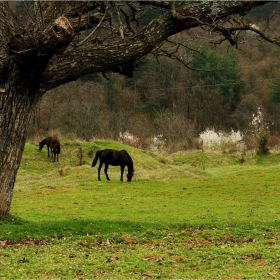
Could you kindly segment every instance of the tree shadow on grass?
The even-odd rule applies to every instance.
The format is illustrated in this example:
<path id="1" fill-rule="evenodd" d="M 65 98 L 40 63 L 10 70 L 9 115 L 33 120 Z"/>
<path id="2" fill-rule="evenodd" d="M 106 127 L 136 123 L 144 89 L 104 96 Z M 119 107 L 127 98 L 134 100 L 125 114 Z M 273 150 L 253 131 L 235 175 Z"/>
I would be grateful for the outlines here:
<path id="1" fill-rule="evenodd" d="M 126 235 L 133 236 L 142 241 L 149 239 L 155 239 L 166 238 L 173 232 L 202 232 L 204 231 L 231 232 L 235 229 L 237 235 L 252 233 L 252 229 L 258 228 L 261 231 L 277 231 L 280 227 L 280 222 L 268 222 L 257 225 L 253 225 L 249 223 L 239 223 L 238 221 L 233 224 L 228 224 L 226 229 L 224 225 L 216 225 L 204 223 L 198 223 L 194 224 L 190 222 L 180 223 L 173 222 L 169 224 L 146 222 L 134 222 L 130 220 L 112 221 L 108 219 L 98 220 L 92 220 L 79 218 L 73 219 L 42 221 L 32 221 L 24 220 L 18 217 L 8 217 L 4 218 L 0 218 L 0 242 L 7 240 L 19 242 L 29 240 L 43 240 L 71 238 L 76 239 L 80 239 L 84 237 L 90 236 L 98 242 L 102 242 L 107 239 L 112 240 L 117 243 L 123 243 Z M 259 232 L 254 230 L 255 233 Z"/>
<path id="2" fill-rule="evenodd" d="M 91 220 L 76 219 L 70 220 L 58 220 L 38 222 L 32 222 L 15 217 L 9 217 L 7 218 L 0 218 L 0 225 L 1 229 L 0 234 L 0 240 L 12 240 L 16 241 L 27 240 L 46 240 L 52 238 L 60 239 L 61 238 L 68 237 L 79 238 L 83 236 L 96 236 L 96 238 L 110 238 L 127 234 L 134 234 L 138 236 L 141 236 L 155 232 L 164 232 L 170 228 L 167 225 L 150 223 L 142 223 L 130 221 Z"/>

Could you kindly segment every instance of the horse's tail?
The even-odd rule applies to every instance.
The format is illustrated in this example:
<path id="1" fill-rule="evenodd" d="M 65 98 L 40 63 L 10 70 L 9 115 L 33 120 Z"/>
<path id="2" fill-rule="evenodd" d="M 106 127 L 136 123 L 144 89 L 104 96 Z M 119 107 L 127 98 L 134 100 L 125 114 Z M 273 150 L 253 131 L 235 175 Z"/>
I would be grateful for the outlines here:
<path id="1" fill-rule="evenodd" d="M 58 154 L 60 153 L 60 144 L 59 140 L 55 139 L 53 139 L 52 138 L 51 143 L 50 147 L 54 150 L 52 151 Z"/>
<path id="2" fill-rule="evenodd" d="M 100 155 L 100 154 L 104 151 L 100 150 L 98 151 L 97 151 L 94 159 L 92 163 L 92 167 L 94 167 L 96 164 L 98 160 Z"/>

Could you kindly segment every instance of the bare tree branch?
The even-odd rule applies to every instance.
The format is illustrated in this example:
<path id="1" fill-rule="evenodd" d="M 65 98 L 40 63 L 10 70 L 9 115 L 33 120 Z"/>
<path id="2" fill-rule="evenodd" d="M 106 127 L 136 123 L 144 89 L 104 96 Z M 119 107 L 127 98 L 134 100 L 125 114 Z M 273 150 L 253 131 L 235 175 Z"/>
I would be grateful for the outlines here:
<path id="1" fill-rule="evenodd" d="M 106 16 L 107 12 L 107 11 L 106 9 L 102 18 L 101 18 L 98 24 L 90 34 L 83 40 L 78 44 L 76 45 L 79 46 L 80 46 L 90 39 L 99 27 L 103 21 Z"/>

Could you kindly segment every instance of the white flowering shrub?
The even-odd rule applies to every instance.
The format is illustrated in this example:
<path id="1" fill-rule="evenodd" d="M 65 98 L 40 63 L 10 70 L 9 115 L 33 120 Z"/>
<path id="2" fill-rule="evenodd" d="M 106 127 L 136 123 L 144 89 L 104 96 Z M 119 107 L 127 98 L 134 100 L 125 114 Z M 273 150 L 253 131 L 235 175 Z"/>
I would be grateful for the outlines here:
<path id="1" fill-rule="evenodd" d="M 268 132 L 269 130 L 269 124 L 265 122 L 264 117 L 264 115 L 261 107 L 260 106 L 257 110 L 257 114 L 253 114 L 253 116 L 252 120 L 249 124 L 250 129 L 252 134 L 258 136 L 258 134 L 264 131 Z"/>
<path id="2" fill-rule="evenodd" d="M 162 134 L 160 134 L 155 136 L 150 139 L 150 148 L 151 150 L 156 152 L 161 150 L 165 147 L 166 143 L 166 139 L 164 138 Z"/>
<path id="3" fill-rule="evenodd" d="M 253 118 L 249 126 L 251 130 L 252 135 L 258 138 L 258 148 L 257 153 L 260 154 L 265 154 L 269 153 L 268 143 L 269 133 L 269 127 L 268 123 L 266 123 L 264 119 L 264 115 L 261 107 L 260 106 L 257 110 L 257 115 L 253 114 Z"/>
<path id="4" fill-rule="evenodd" d="M 119 135 L 118 141 L 119 141 L 125 144 L 131 145 L 133 146 L 139 142 L 139 138 L 136 136 L 126 131 L 127 132 L 120 132 Z"/>
<path id="5" fill-rule="evenodd" d="M 124 144 L 136 147 L 137 148 L 146 148 L 147 146 L 147 144 L 145 140 L 138 137 L 132 134 L 127 131 L 125 132 L 120 132 L 119 135 L 118 141 L 122 142 Z"/>
<path id="6" fill-rule="evenodd" d="M 242 141 L 243 139 L 242 133 L 239 131 L 236 132 L 232 130 L 230 133 L 218 132 L 214 131 L 214 129 L 205 129 L 207 130 L 201 133 L 200 132 L 199 138 L 200 142 L 205 150 L 218 150 L 235 149 L 241 151 L 245 149 L 245 143 Z"/>

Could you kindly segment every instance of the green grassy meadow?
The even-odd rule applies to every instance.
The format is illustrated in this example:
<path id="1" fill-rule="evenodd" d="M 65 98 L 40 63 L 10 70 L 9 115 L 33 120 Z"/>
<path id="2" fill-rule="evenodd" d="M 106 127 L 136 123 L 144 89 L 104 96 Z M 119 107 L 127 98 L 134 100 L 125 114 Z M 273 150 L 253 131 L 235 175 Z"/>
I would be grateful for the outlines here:
<path id="1" fill-rule="evenodd" d="M 267 156 L 254 155 L 247 153 L 244 164 L 240 164 L 240 155 L 218 152 L 185 151 L 166 155 L 144 151 L 112 141 L 94 141 L 90 142 L 62 140 L 62 151 L 58 163 L 47 157 L 46 147 L 39 153 L 37 143 L 26 144 L 15 188 L 11 210 L 11 217 L 0 220 L 0 279 L 205 279 L 280 279 L 280 153 L 274 152 Z M 120 168 L 110 166 L 108 171 L 111 181 L 106 181 L 105 175 L 101 173 L 101 181 L 97 181 L 97 167 L 90 168 L 96 149 L 110 148 L 117 149 L 126 149 L 133 159 L 136 174 L 132 182 L 120 182 Z"/>

